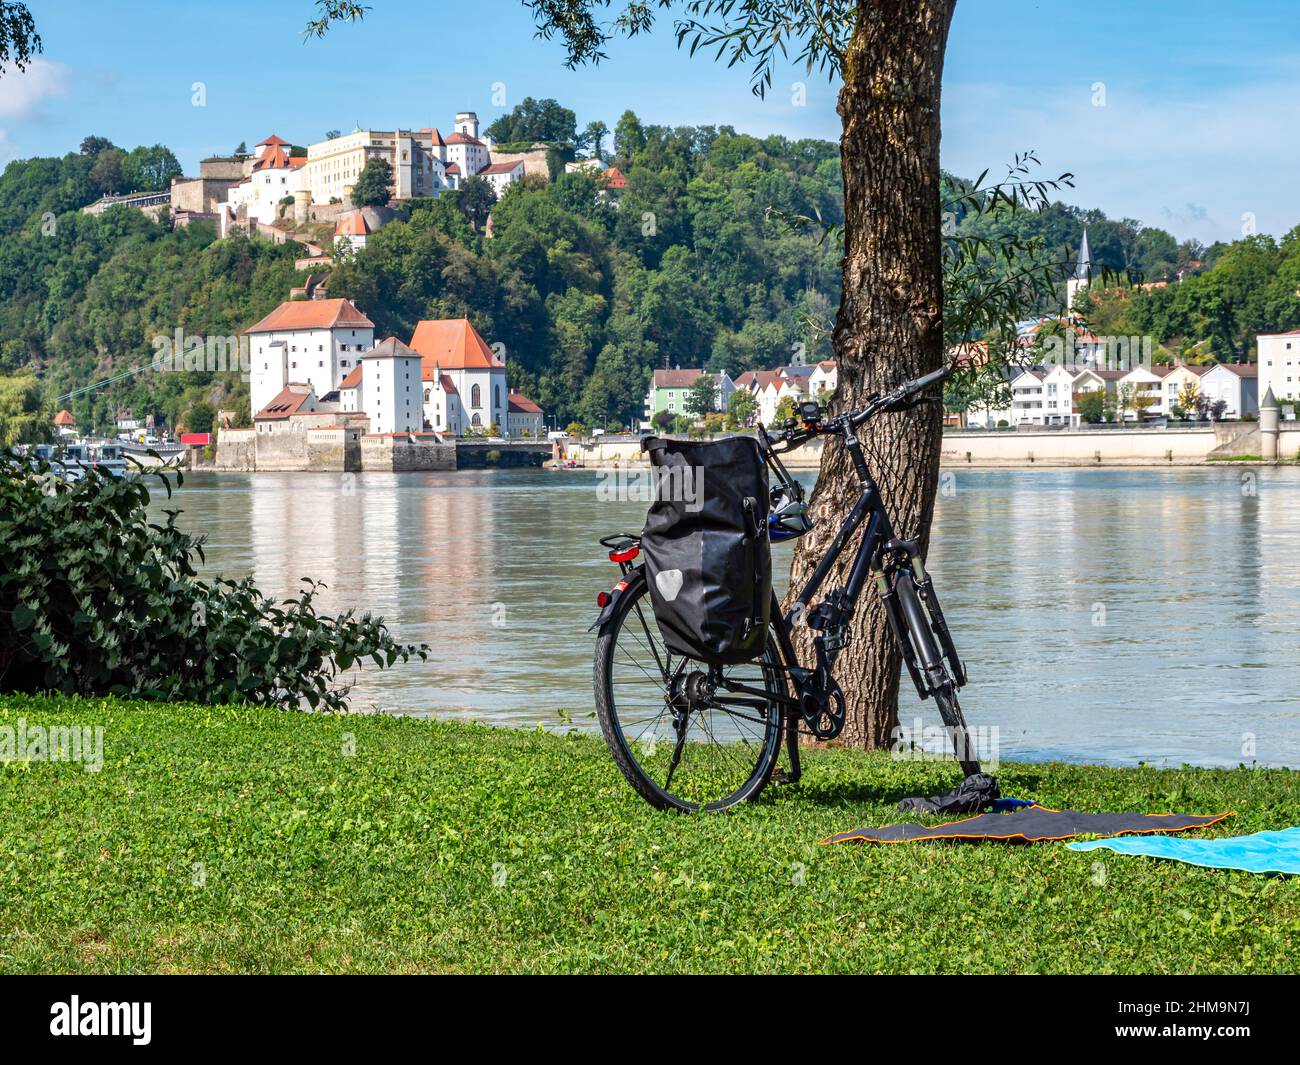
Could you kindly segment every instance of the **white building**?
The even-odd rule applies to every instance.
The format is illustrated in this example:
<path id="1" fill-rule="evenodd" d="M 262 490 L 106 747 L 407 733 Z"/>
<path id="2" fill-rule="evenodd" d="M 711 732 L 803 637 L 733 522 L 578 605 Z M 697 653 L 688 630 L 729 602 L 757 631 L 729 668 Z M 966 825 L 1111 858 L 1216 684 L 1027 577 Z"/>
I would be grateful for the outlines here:
<path id="1" fill-rule="evenodd" d="M 424 404 L 424 422 L 429 429 L 459 433 L 490 430 L 494 425 L 500 433 L 508 433 L 508 394 L 505 364 L 467 319 L 423 320 L 416 325 L 410 345 L 423 358 Z M 445 387 L 444 376 L 451 388 Z"/>
<path id="2" fill-rule="evenodd" d="M 1138 366 L 1129 370 L 1118 380 L 1117 391 L 1121 396 L 1127 391 L 1131 392 L 1131 398 L 1127 401 L 1121 417 L 1127 421 L 1139 421 L 1146 417 L 1156 417 L 1167 413 L 1163 383 L 1171 368 Z"/>
<path id="3" fill-rule="evenodd" d="M 1025 369 L 1014 375 L 1010 381 L 1011 395 L 1011 423 L 1013 427 L 1022 424 L 1043 424 L 1044 410 L 1044 374 L 1041 370 Z"/>
<path id="4" fill-rule="evenodd" d="M 364 361 L 364 356 L 340 383 L 338 391 L 338 401 L 340 413 L 353 414 L 364 411 L 361 404 L 361 390 Z"/>
<path id="5" fill-rule="evenodd" d="M 1073 398 L 1075 380 L 1078 374 L 1061 365 L 1056 365 L 1047 370 L 1042 377 L 1042 396 L 1041 421 L 1037 424 L 1075 426 L 1079 425 L 1079 416 L 1075 410 Z"/>
<path id="6" fill-rule="evenodd" d="M 1208 368 L 1199 378 L 1200 393 L 1212 402 L 1225 401 L 1224 418 L 1232 419 L 1259 415 L 1258 367 L 1254 364 L 1218 364 Z"/>
<path id="7" fill-rule="evenodd" d="M 443 189 L 457 188 L 465 177 L 477 175 L 491 164 L 491 138 L 479 138 L 479 122 L 475 113 L 467 111 L 456 114 L 454 132 L 444 138 L 437 128 L 377 130 L 362 129 L 308 146 L 304 179 L 313 203 L 350 202 L 352 189 L 368 161 L 378 158 L 389 162 L 393 176 L 389 191 L 394 199 L 439 195 Z"/>
<path id="8" fill-rule="evenodd" d="M 286 302 L 249 329 L 251 368 L 250 394 L 252 411 L 258 412 L 290 382 L 309 383 L 318 397 L 335 391 L 374 343 L 374 324 L 347 299 L 329 299 Z"/>
<path id="9" fill-rule="evenodd" d="M 777 411 L 783 399 L 789 398 L 796 404 L 808 395 L 811 378 L 811 371 L 805 374 L 796 374 L 789 372 L 791 368 L 780 368 L 769 371 L 747 371 L 736 378 L 736 386 L 747 390 L 753 395 L 758 404 L 757 421 L 768 427 L 776 420 Z"/>
<path id="10" fill-rule="evenodd" d="M 1300 399 L 1300 329 L 1288 332 L 1273 334 L 1262 334 L 1257 337 L 1258 353 L 1258 375 L 1257 394 L 1263 394 L 1271 387 L 1276 399 L 1283 403 L 1293 403 Z"/>
<path id="11" fill-rule="evenodd" d="M 1190 388 L 1188 395 L 1199 394 L 1199 379 L 1208 367 L 1181 365 L 1171 367 L 1158 367 L 1154 369 L 1162 375 L 1163 413 L 1172 416 L 1172 408 L 1180 403 L 1185 391 Z"/>
<path id="12" fill-rule="evenodd" d="M 511 391 L 508 395 L 508 435 L 522 437 L 539 438 L 543 435 L 544 419 L 543 409 L 533 401 L 518 393 Z"/>
<path id="13" fill-rule="evenodd" d="M 251 163 L 250 171 L 242 182 L 230 188 L 218 212 L 220 235 L 226 237 L 242 211 L 247 218 L 268 226 L 277 219 L 282 201 L 303 192 L 307 187 L 305 169 L 307 158 L 290 154 L 291 146 L 273 133 L 258 145 L 262 150 L 258 158 Z"/>
<path id="14" fill-rule="evenodd" d="M 523 160 L 512 162 L 493 163 L 481 170 L 476 176 L 483 178 L 491 185 L 498 199 L 503 195 L 507 187 L 523 179 L 525 168 Z"/>
<path id="15" fill-rule="evenodd" d="M 825 360 L 819 362 L 813 367 L 809 380 L 809 388 L 810 394 L 833 393 L 838 385 L 838 360 Z"/>
<path id="16" fill-rule="evenodd" d="M 418 353 L 394 337 L 390 337 L 364 354 L 361 385 L 362 408 L 370 419 L 370 433 L 375 434 L 396 434 L 418 432 L 423 429 L 422 377 L 422 360 Z"/>

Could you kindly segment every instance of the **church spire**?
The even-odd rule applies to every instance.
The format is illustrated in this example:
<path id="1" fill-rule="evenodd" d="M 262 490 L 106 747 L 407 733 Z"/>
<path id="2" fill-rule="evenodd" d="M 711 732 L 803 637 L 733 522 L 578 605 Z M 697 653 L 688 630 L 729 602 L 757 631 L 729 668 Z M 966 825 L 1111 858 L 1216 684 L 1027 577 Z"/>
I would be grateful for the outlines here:
<path id="1" fill-rule="evenodd" d="M 1079 280 L 1089 281 L 1091 279 L 1092 261 L 1087 231 L 1085 227 L 1083 231 L 1074 277 Z"/>

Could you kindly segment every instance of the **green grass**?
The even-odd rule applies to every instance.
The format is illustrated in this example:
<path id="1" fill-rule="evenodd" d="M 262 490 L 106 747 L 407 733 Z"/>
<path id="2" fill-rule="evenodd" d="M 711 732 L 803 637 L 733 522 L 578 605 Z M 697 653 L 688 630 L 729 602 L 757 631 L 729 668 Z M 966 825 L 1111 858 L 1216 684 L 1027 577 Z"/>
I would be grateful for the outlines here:
<path id="1" fill-rule="evenodd" d="M 324 717 L 251 709 L 45 699 L 0 698 L 0 723 L 103 725 L 105 766 L 97 775 L 71 763 L 0 764 L 0 971 L 1014 971 L 1297 971 L 1300 882 L 1043 845 L 816 845 L 828 833 L 900 819 L 893 805 L 902 795 L 932 792 L 955 782 L 952 764 L 903 762 L 849 751 L 812 752 L 800 787 L 778 790 L 731 814 L 691 818 L 654 812 L 626 787 L 599 739 L 382 717 Z M 1300 824 L 1300 792 L 1293 772 L 1002 765 L 1004 791 L 1082 810 L 1239 812 L 1213 835 Z"/>

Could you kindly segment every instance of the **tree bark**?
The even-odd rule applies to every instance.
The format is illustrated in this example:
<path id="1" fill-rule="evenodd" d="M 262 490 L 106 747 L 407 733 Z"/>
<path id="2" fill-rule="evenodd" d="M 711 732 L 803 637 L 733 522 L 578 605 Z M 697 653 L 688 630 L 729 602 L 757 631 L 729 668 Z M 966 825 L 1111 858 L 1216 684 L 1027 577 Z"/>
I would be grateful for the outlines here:
<path id="1" fill-rule="evenodd" d="M 945 46 L 956 0 L 858 0 L 858 22 L 843 61 L 844 84 L 837 104 L 843 127 L 841 150 L 845 201 L 843 293 L 832 341 L 840 365 L 835 412 L 861 407 L 869 395 L 938 368 L 943 358 L 941 217 L 940 212 L 940 94 Z M 860 436 L 897 536 L 917 536 L 927 551 L 940 456 L 942 411 L 938 404 L 925 404 L 905 413 L 882 415 L 865 426 Z M 836 674 L 846 696 L 848 715 L 842 740 L 851 747 L 887 747 L 896 722 L 901 661 L 881 605 L 868 584 L 849 629 L 850 642 L 837 661 Z M 816 525 L 800 542 L 793 564 L 791 588 L 801 588 L 859 494 L 857 479 L 841 443 L 828 440 L 810 507 Z M 823 587 L 827 590 L 845 586 L 857 542 L 851 543 Z M 794 636 L 802 660 L 812 662 L 812 631 L 800 624 Z"/>

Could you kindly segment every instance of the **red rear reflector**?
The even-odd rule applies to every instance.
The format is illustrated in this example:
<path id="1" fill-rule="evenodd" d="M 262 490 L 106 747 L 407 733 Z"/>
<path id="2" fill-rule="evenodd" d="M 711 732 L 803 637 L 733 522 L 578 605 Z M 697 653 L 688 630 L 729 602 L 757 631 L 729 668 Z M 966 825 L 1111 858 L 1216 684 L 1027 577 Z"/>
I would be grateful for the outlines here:
<path id="1" fill-rule="evenodd" d="M 636 558 L 639 554 L 639 546 L 633 546 L 622 551 L 611 551 L 608 557 L 612 562 L 621 563 L 629 562 Z"/>
<path id="2" fill-rule="evenodd" d="M 605 608 L 611 600 L 611 596 L 608 592 L 602 591 L 597 595 L 596 600 L 598 607 Z"/>

